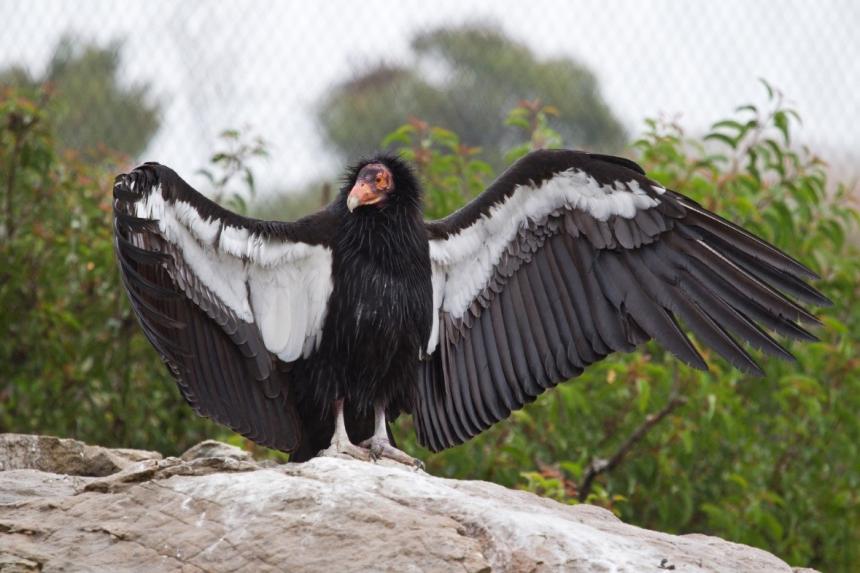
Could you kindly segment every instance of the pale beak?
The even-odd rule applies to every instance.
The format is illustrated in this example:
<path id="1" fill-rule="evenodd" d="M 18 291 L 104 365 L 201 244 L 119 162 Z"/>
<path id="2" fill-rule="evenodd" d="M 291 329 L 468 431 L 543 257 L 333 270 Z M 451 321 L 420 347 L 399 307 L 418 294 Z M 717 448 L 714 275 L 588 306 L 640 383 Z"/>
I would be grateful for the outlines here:
<path id="1" fill-rule="evenodd" d="M 350 195 L 347 200 L 347 205 L 349 212 L 353 212 L 355 208 L 359 205 L 360 201 L 358 197 L 354 195 Z"/>
<path id="2" fill-rule="evenodd" d="M 371 205 L 379 202 L 382 198 L 382 194 L 377 194 L 374 188 L 367 181 L 358 181 L 354 186 L 350 192 L 347 201 L 347 207 L 351 213 L 358 207 L 364 205 Z"/>

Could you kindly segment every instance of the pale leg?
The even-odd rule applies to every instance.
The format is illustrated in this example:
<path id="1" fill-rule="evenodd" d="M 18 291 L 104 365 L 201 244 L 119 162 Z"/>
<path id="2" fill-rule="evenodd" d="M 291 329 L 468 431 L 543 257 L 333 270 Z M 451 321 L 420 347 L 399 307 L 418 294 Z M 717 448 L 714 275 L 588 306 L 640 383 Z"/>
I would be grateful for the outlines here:
<path id="1" fill-rule="evenodd" d="M 375 408 L 375 428 L 373 436 L 369 439 L 361 443 L 360 445 L 369 449 L 371 459 L 378 460 L 382 458 L 386 458 L 406 465 L 413 466 L 419 469 L 423 469 L 424 465 L 422 461 L 412 457 L 391 445 L 388 437 L 385 410 L 384 406 L 377 405 Z"/>
<path id="2" fill-rule="evenodd" d="M 346 455 L 358 459 L 366 461 L 372 459 L 369 450 L 351 443 L 346 430 L 343 409 L 344 411 L 344 399 L 335 400 L 334 406 L 336 416 L 335 427 L 330 446 L 326 449 L 319 452 L 318 456 L 323 456 L 336 457 L 340 455 Z"/>

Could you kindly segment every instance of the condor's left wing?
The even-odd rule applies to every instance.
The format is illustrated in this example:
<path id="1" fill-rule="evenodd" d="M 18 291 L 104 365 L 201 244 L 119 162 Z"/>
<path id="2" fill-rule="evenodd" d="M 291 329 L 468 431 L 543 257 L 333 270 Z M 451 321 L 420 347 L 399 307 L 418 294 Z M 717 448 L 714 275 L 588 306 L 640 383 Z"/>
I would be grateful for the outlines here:
<path id="1" fill-rule="evenodd" d="M 649 180 L 639 166 L 626 159 L 565 150 L 543 150 L 525 156 L 468 205 L 443 220 L 428 222 L 435 313 L 433 333 L 426 352 L 432 356 L 420 367 L 418 399 L 413 410 L 420 443 L 435 451 L 462 443 L 533 400 L 546 389 L 581 373 L 585 367 L 616 351 L 629 352 L 652 337 L 687 364 L 703 369 L 708 367 L 679 325 L 679 318 L 701 343 L 711 347 L 737 368 L 760 375 L 761 369 L 740 344 L 746 343 L 769 354 L 788 359 L 793 358 L 763 328 L 797 339 L 815 340 L 798 322 L 816 323 L 816 319 L 793 299 L 822 306 L 830 301 L 803 281 L 818 277 L 807 267 L 760 239 L 688 199 Z"/>

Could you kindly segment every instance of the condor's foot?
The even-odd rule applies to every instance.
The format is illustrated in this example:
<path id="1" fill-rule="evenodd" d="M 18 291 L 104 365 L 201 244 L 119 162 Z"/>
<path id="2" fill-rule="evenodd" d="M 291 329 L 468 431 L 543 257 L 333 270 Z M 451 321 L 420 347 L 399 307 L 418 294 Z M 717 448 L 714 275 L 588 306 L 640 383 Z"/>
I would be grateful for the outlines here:
<path id="1" fill-rule="evenodd" d="M 353 444 L 350 440 L 346 429 L 344 415 L 344 402 L 342 398 L 334 402 L 333 407 L 335 415 L 335 426 L 329 447 L 319 452 L 316 456 L 333 457 L 340 457 L 347 456 L 364 461 L 370 461 L 372 457 L 368 449 Z"/>
<path id="2" fill-rule="evenodd" d="M 409 455 L 391 445 L 387 437 L 381 438 L 374 436 L 360 444 L 362 447 L 367 448 L 371 460 L 376 461 L 383 459 L 389 459 L 405 465 L 413 467 L 417 470 L 424 470 L 424 463 L 420 460 Z"/>
<path id="3" fill-rule="evenodd" d="M 347 440 L 333 440 L 328 448 L 320 451 L 317 455 L 319 457 L 342 457 L 346 456 L 363 461 L 370 461 L 374 459 L 371 452 L 366 448 L 353 444 Z"/>

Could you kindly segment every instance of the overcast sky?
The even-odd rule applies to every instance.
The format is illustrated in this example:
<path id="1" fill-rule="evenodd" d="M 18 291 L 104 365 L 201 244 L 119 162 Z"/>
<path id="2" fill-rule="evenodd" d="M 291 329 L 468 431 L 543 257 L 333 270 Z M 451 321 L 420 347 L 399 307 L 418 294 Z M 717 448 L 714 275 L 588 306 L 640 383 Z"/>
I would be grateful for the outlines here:
<path id="1" fill-rule="evenodd" d="M 125 39 L 123 79 L 148 82 L 163 111 L 163 127 L 142 158 L 169 164 L 198 185 L 192 170 L 205 164 L 218 132 L 224 128 L 250 126 L 271 142 L 272 159 L 258 170 L 263 187 L 283 182 L 290 186 L 339 168 L 319 139 L 313 120 L 314 107 L 328 88 L 372 63 L 409 61 L 409 39 L 415 32 L 447 24 L 481 21 L 493 22 L 544 57 L 571 56 L 589 65 L 596 72 L 609 105 L 634 135 L 645 116 L 680 114 L 681 122 L 695 133 L 742 103 L 761 100 L 763 91 L 755 78 L 764 77 L 784 91 L 804 116 L 803 140 L 843 166 L 859 156 L 860 126 L 860 1 L 763 1 L 725 0 L 708 2 L 587 0 L 564 2 L 517 1 L 471 2 L 466 0 L 385 2 L 380 0 L 312 2 L 239 1 L 235 2 L 169 1 L 0 0 L 0 21 L 4 22 L 0 46 L 0 66 L 21 62 L 38 74 L 47 62 L 60 35 L 69 32 L 97 42 Z"/>

